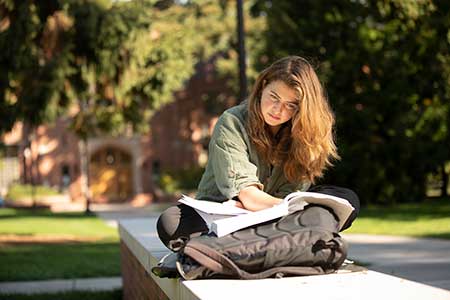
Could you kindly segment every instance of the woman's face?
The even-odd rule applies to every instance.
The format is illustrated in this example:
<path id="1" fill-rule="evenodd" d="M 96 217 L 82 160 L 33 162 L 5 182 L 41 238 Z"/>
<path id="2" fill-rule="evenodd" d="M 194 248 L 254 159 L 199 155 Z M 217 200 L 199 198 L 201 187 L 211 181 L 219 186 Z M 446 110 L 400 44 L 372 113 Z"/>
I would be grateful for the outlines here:
<path id="1" fill-rule="evenodd" d="M 290 120 L 298 109 L 298 103 L 297 99 L 298 97 L 296 91 L 288 86 L 282 81 L 277 80 L 270 83 L 263 89 L 261 99 L 261 112 L 265 121 L 270 127 L 274 134 L 278 131 L 282 124 Z"/>

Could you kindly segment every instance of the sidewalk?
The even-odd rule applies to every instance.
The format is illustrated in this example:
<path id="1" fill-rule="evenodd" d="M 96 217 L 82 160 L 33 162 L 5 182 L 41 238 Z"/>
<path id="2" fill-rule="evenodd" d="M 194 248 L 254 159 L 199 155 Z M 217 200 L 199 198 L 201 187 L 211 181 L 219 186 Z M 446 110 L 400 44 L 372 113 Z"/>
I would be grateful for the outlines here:
<path id="1" fill-rule="evenodd" d="M 344 234 L 344 238 L 349 242 L 350 246 L 348 257 L 361 263 L 368 264 L 367 267 L 372 270 L 419 282 L 436 287 L 450 290 L 450 240 L 402 237 L 396 236 L 364 235 L 360 234 Z"/>

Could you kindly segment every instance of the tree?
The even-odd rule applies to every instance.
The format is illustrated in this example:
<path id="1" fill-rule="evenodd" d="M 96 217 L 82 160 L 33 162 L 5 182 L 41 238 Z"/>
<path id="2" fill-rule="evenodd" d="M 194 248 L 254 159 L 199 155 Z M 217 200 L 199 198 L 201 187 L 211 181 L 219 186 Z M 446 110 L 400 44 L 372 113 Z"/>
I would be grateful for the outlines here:
<path id="1" fill-rule="evenodd" d="M 24 1 L 0 0 L 0 45 L 3 50 L 0 56 L 0 63 L 4 72 L 0 75 L 1 107 L 0 116 L 6 119 L 0 126 L 0 131 L 8 131 L 15 122 L 23 120 L 32 128 L 44 123 L 48 123 L 60 116 L 68 116 L 73 120 L 71 128 L 81 140 L 83 178 L 87 178 L 87 140 L 91 137 L 104 134 L 117 135 L 127 132 L 137 133 L 146 131 L 153 112 L 173 99 L 172 93 L 181 87 L 193 73 L 195 64 L 199 61 L 228 48 L 235 30 L 228 30 L 234 15 L 227 9 L 230 5 L 226 0 L 219 3 L 207 0 L 177 4 L 172 1 L 149 1 L 113 2 L 105 0 L 86 0 L 80 1 L 62 0 L 49 3 L 45 1 Z M 85 179 L 84 192 L 88 200 L 87 182 Z"/>
<path id="2" fill-rule="evenodd" d="M 342 159 L 326 176 L 326 180 L 354 187 L 365 203 L 373 201 L 384 202 L 423 200 L 427 173 L 434 172 L 446 161 L 450 160 L 449 92 L 449 31 L 450 9 L 448 1 L 410 1 L 390 0 L 381 1 L 255 1 L 254 11 L 267 14 L 268 22 L 265 50 L 271 61 L 284 55 L 295 54 L 318 59 L 321 63 L 319 71 L 337 116 L 337 139 Z"/>
<path id="3" fill-rule="evenodd" d="M 72 22 L 62 14 L 57 14 L 57 7 L 47 3 L 34 4 L 31 0 L 27 2 L 2 0 L 0 4 L 1 19 L 0 24 L 0 63 L 2 71 L 0 75 L 0 116 L 2 120 L 0 127 L 0 132 L 9 131 L 16 120 L 25 120 L 29 126 L 34 127 L 43 121 L 49 119 L 67 99 L 55 97 L 63 87 L 63 82 L 69 59 L 67 55 L 68 46 L 60 44 L 56 45 L 56 38 L 64 39 Z M 56 46 L 65 46 L 60 48 Z"/>

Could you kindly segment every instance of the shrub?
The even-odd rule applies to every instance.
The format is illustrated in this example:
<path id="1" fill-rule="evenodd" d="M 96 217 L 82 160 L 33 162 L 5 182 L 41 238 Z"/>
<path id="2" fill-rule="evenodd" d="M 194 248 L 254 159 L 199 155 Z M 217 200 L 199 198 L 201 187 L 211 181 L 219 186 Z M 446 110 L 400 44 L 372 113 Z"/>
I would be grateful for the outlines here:
<path id="1" fill-rule="evenodd" d="M 7 199 L 14 200 L 22 199 L 27 198 L 31 198 L 32 196 L 33 190 L 33 186 L 29 184 L 15 184 L 11 185 L 6 196 Z M 35 190 L 34 192 L 36 197 L 58 195 L 59 193 L 56 189 L 46 186 L 41 185 L 37 185 L 35 186 Z"/>

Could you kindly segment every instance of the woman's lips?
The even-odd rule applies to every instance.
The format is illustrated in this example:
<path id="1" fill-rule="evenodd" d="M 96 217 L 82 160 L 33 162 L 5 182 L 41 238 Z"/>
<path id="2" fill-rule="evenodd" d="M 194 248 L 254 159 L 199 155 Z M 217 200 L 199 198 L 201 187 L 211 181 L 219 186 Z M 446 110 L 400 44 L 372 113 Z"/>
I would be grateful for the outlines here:
<path id="1" fill-rule="evenodd" d="M 273 115 L 269 113 L 269 115 L 272 119 L 277 120 L 277 121 L 281 119 L 282 118 Z"/>

